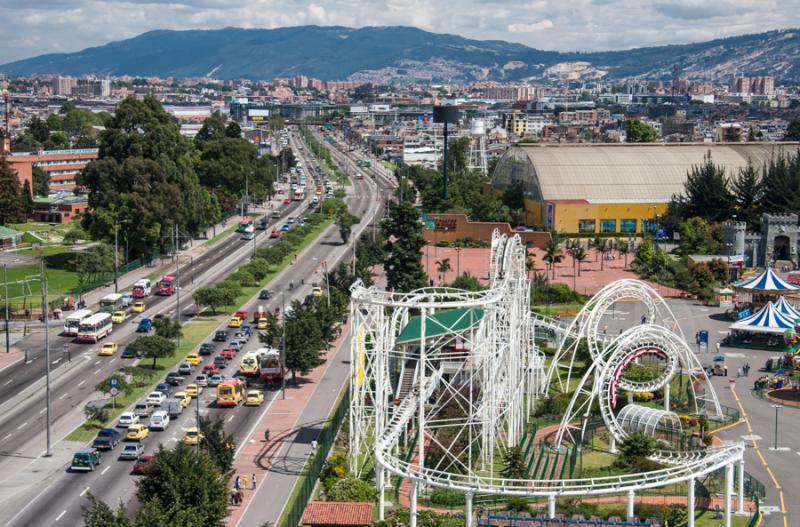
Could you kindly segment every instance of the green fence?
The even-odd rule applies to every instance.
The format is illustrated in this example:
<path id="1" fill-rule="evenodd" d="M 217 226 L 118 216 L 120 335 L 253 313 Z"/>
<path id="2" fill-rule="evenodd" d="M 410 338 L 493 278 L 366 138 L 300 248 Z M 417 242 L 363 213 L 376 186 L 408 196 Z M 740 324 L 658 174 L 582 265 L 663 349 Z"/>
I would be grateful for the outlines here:
<path id="1" fill-rule="evenodd" d="M 286 506 L 286 513 L 283 523 L 277 527 L 296 527 L 300 524 L 303 513 L 315 487 L 317 481 L 349 407 L 349 389 L 345 387 L 344 394 L 322 429 L 317 439 L 317 450 L 307 462 L 296 484 L 299 488 L 292 493 Z"/>

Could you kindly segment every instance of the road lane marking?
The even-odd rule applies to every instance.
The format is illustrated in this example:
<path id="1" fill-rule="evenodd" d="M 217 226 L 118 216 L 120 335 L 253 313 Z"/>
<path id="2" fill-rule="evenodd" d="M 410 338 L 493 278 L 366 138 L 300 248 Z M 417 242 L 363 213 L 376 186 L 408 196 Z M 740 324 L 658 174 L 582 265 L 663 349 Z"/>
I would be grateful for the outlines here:
<path id="1" fill-rule="evenodd" d="M 64 510 L 56 517 L 55 521 L 57 522 L 58 521 L 65 515 L 67 511 L 65 510 Z"/>
<path id="2" fill-rule="evenodd" d="M 101 360 L 99 359 L 96 361 L 95 361 L 94 365 L 96 365 L 100 364 Z"/>
<path id="3" fill-rule="evenodd" d="M 24 422 L 24 423 L 17 427 L 17 430 L 19 430 L 25 427 L 26 425 L 27 427 L 28 422 Z"/>
<path id="4" fill-rule="evenodd" d="M 114 358 L 108 363 L 112 363 L 116 361 L 116 358 Z"/>
<path id="5" fill-rule="evenodd" d="M 235 414 L 233 414 L 226 420 L 229 422 L 231 422 L 235 416 Z"/>
<path id="6" fill-rule="evenodd" d="M 9 434 L 5 434 L 7 435 L 3 437 L 3 442 L 4 442 L 12 436 L 12 435 L 10 432 Z"/>
<path id="7" fill-rule="evenodd" d="M 86 486 L 82 492 L 81 492 L 79 496 L 82 497 L 87 493 L 90 488 L 89 486 Z M 108 468 L 107 466 L 105 470 L 109 470 L 107 469 L 111 467 L 109 466 Z"/>
<path id="8" fill-rule="evenodd" d="M 52 362 L 53 365 L 58 364 L 61 360 L 60 356 L 59 358 L 53 361 Z"/>
<path id="9" fill-rule="evenodd" d="M 98 368 L 93 374 L 96 375 L 100 372 L 102 368 Z"/>
<path id="10" fill-rule="evenodd" d="M 103 475 L 112 467 L 108 466 L 101 472 L 101 475 Z"/>
<path id="11" fill-rule="evenodd" d="M 41 409 L 38 413 L 40 415 L 46 411 L 47 409 L 47 407 L 45 407 Z"/>
<path id="12" fill-rule="evenodd" d="M 59 400 L 63 400 L 68 394 L 69 393 L 63 393 L 65 394 L 61 394 L 63 395 L 59 397 Z"/>
<path id="13" fill-rule="evenodd" d="M 12 383 L 14 379 L 12 378 L 10 379 L 5 383 L 4 384 L 3 386 L 6 386 Z"/>
<path id="14" fill-rule="evenodd" d="M 83 380 L 78 384 L 78 387 L 82 386 L 84 383 L 85 385 L 85 382 L 87 381 Z"/>

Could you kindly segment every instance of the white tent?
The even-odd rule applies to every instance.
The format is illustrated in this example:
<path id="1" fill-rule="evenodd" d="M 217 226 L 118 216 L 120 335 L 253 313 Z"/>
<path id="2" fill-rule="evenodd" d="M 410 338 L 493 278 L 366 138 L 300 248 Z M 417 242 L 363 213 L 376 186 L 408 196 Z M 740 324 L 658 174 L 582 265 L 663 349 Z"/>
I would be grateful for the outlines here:
<path id="1" fill-rule="evenodd" d="M 786 330 L 794 328 L 794 323 L 795 319 L 787 316 L 781 313 L 772 302 L 768 302 L 762 309 L 753 315 L 737 322 L 730 326 L 730 330 L 754 333 L 760 333 L 783 334 Z"/>

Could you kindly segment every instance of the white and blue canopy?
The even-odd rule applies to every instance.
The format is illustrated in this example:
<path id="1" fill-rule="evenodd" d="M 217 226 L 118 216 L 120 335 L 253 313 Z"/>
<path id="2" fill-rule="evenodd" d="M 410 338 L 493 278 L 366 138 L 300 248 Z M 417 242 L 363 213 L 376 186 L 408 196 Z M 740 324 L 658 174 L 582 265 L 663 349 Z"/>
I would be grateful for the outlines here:
<path id="1" fill-rule="evenodd" d="M 768 268 L 757 277 L 735 284 L 735 288 L 755 292 L 782 293 L 800 291 L 800 287 L 790 283 L 780 278 L 771 268 Z"/>
<path id="2" fill-rule="evenodd" d="M 793 320 L 797 320 L 800 316 L 800 311 L 796 308 L 781 295 L 775 303 L 775 308 L 782 314 Z"/>
<path id="3" fill-rule="evenodd" d="M 783 334 L 786 330 L 794 328 L 795 323 L 795 319 L 781 313 L 772 302 L 768 302 L 760 311 L 752 315 L 729 326 L 731 330 L 741 331 L 755 333 L 760 333 Z"/>

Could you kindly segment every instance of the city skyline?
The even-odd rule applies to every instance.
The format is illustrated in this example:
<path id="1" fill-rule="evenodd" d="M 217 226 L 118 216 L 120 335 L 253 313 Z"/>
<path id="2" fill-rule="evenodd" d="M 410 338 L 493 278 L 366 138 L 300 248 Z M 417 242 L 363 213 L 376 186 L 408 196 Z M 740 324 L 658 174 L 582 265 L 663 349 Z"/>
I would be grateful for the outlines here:
<path id="1" fill-rule="evenodd" d="M 450 33 L 476 39 L 500 39 L 546 50 L 569 51 L 597 51 L 705 41 L 717 38 L 800 26 L 800 0 L 758 2 L 747 0 L 726 0 L 710 6 L 696 0 L 645 3 L 626 0 L 581 0 L 567 4 L 543 0 L 478 2 L 473 0 L 454 2 L 407 0 L 361 3 L 352 0 L 294 1 L 277 4 L 269 0 L 253 2 L 208 0 L 171 2 L 149 1 L 98 2 L 91 0 L 47 0 L 33 4 L 12 0 L 0 7 L 0 15 L 17 23 L 0 28 L 0 34 L 7 44 L 0 53 L 0 63 L 56 52 L 70 52 L 127 38 L 155 29 L 210 29 L 232 26 L 248 28 L 272 28 L 311 24 L 355 27 L 405 25 L 439 33 Z"/>

